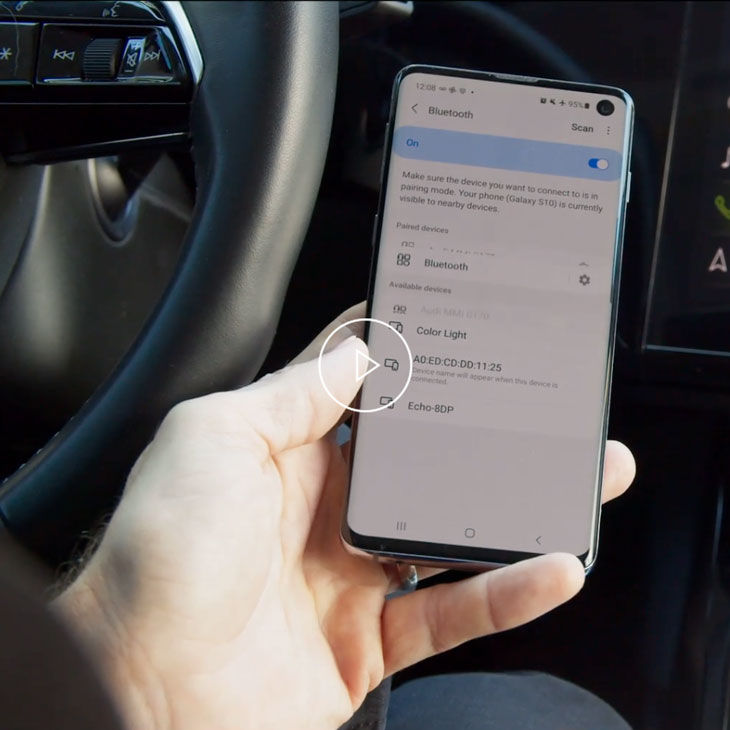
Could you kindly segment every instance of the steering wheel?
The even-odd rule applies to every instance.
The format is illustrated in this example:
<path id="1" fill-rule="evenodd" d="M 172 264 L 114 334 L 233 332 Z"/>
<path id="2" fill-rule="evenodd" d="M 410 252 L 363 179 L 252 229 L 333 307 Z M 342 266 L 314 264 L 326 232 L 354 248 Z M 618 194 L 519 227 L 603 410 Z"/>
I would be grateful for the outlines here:
<path id="1" fill-rule="evenodd" d="M 236 387 L 253 379 L 271 345 L 287 286 L 312 213 L 328 146 L 336 84 L 338 52 L 338 3 L 322 2 L 166 3 L 165 21 L 176 25 L 176 38 L 186 48 L 188 69 L 200 76 L 189 104 L 189 134 L 196 173 L 197 195 L 193 217 L 173 279 L 138 338 L 112 374 L 62 430 L 0 487 L 0 516 L 7 532 L 49 562 L 68 554 L 75 536 L 112 508 L 129 467 L 167 411 L 179 401 L 215 390 Z M 151 9 L 152 3 L 95 3 L 106 20 L 122 9 Z M 55 3 L 21 3 L 27 12 L 50 12 Z M 99 54 L 112 46 L 108 40 L 96 48 Z M 99 70 L 90 64 L 86 78 Z"/>

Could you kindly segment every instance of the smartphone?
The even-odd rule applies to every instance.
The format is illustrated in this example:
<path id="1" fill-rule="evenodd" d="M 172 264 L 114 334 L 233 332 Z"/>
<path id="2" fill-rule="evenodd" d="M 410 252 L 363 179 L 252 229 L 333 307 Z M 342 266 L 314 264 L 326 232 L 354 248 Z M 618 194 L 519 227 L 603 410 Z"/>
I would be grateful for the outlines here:
<path id="1" fill-rule="evenodd" d="M 602 466 L 606 434 L 625 210 L 628 198 L 634 102 L 618 88 L 427 66 L 408 66 L 395 79 L 386 143 L 370 283 L 367 339 L 373 363 L 396 362 L 397 344 L 386 328 L 395 329 L 408 346 L 410 362 L 380 368 L 363 380 L 359 413 L 354 421 L 349 488 L 342 533 L 349 548 L 385 560 L 479 568 L 505 564 L 548 552 L 566 551 L 579 557 L 588 571 L 595 559 L 598 539 Z M 411 379 L 395 399 L 408 369 Z"/>

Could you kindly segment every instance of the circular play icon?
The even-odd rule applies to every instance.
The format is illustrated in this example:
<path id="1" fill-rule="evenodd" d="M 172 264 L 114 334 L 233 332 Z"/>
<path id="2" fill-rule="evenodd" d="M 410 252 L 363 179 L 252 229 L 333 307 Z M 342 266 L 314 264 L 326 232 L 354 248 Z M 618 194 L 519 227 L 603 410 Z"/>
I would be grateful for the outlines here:
<path id="1" fill-rule="evenodd" d="M 395 326 L 374 318 L 357 318 L 342 324 L 332 331 L 324 342 L 319 352 L 318 367 L 320 380 L 329 397 L 341 406 L 353 412 L 364 413 L 372 413 L 394 408 L 396 403 L 405 392 L 411 380 L 413 369 L 413 360 L 411 351 L 405 339 Z M 341 329 L 351 324 L 360 322 L 368 322 L 368 355 L 355 349 L 352 364 L 356 381 L 363 384 L 359 409 L 339 400 L 333 395 L 323 375 L 321 360 L 332 337 Z"/>

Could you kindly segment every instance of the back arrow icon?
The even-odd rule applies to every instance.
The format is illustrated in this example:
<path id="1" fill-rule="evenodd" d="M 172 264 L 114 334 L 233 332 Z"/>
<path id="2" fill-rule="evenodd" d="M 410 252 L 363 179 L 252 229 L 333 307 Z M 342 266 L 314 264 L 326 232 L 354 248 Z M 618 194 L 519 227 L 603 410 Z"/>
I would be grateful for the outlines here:
<path id="1" fill-rule="evenodd" d="M 536 543 L 539 545 L 541 545 L 541 540 L 542 536 L 538 536 L 536 539 Z"/>
<path id="2" fill-rule="evenodd" d="M 413 105 L 412 105 L 411 109 L 412 109 L 414 113 L 417 113 L 417 109 L 418 104 L 417 103 Z"/>

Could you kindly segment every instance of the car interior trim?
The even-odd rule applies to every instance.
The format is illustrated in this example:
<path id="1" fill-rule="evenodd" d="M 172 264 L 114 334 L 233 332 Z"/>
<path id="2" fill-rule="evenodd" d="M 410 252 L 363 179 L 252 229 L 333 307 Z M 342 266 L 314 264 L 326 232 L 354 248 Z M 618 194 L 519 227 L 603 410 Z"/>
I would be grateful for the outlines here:
<path id="1" fill-rule="evenodd" d="M 163 0 L 162 4 L 170 20 L 176 31 L 182 46 L 188 63 L 193 84 L 197 86 L 201 79 L 204 67 L 202 55 L 186 13 L 179 0 Z"/>
<path id="2" fill-rule="evenodd" d="M 649 344 L 649 331 L 657 268 L 667 195 L 669 186 L 677 124 L 679 115 L 681 92 L 681 74 L 677 74 L 674 87 L 671 115 L 669 123 L 667 150 L 662 177 L 652 255 L 646 299 L 646 311 L 642 329 L 642 337 L 641 341 L 642 349 L 649 350 L 675 352 L 693 352 L 697 354 L 718 354 L 717 352 L 688 350 L 682 348 L 662 347 Z M 689 38 L 688 6 L 684 13 L 684 21 L 679 52 L 679 59 L 680 69 L 686 62 Z"/>

